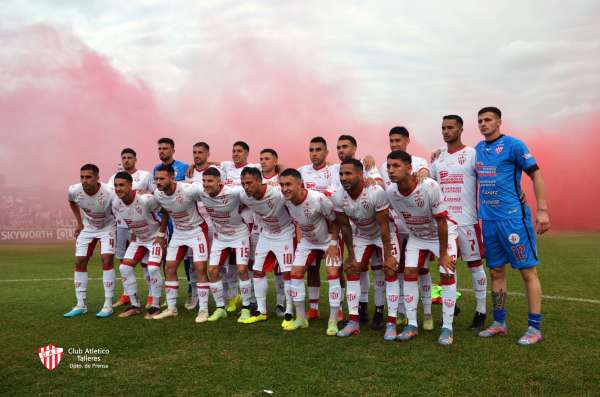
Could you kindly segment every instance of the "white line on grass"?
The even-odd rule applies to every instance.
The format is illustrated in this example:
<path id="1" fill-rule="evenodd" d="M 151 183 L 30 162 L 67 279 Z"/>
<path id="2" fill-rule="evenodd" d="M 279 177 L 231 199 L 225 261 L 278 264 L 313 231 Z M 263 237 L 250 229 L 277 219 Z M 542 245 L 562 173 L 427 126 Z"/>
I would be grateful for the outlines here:
<path id="1" fill-rule="evenodd" d="M 555 300 L 562 301 L 577 302 L 595 304 L 600 304 L 600 300 L 589 299 L 583 298 L 579 298 L 562 296 L 546 295 L 542 295 L 543 299 Z M 4 280 L 0 279 L 0 283 L 36 282 L 59 281 L 72 281 L 72 278 L 45 278 L 43 279 L 14 279 Z M 508 295 L 524 297 L 527 295 L 520 292 L 508 292 Z M 471 289 L 460 288 L 459 290 L 463 292 L 473 292 L 473 290 Z M 102 280 L 102 278 L 89 278 L 89 280 Z M 179 277 L 180 280 L 186 280 L 186 277 Z M 490 294 L 489 290 L 487 294 Z"/>

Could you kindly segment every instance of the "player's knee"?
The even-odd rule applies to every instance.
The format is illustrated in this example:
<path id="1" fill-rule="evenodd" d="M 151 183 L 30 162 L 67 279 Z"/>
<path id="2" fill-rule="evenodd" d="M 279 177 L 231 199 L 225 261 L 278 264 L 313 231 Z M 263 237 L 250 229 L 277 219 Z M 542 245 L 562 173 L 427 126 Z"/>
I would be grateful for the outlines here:
<path id="1" fill-rule="evenodd" d="M 216 266 L 209 266 L 208 271 L 208 275 L 209 279 L 211 282 L 215 282 L 219 280 L 220 274 L 220 267 Z"/>
<path id="2" fill-rule="evenodd" d="M 263 278 L 265 277 L 265 273 L 262 271 L 254 270 L 253 273 L 253 277 L 256 278 Z"/>
<path id="3" fill-rule="evenodd" d="M 532 267 L 530 268 L 522 269 L 521 271 L 521 275 L 524 281 L 526 282 L 530 282 L 538 280 L 538 276 L 536 267 Z"/>
<path id="4" fill-rule="evenodd" d="M 173 276 L 174 275 L 176 276 L 177 263 L 175 262 L 167 262 L 165 266 L 165 274 L 169 276 Z"/>
<path id="5" fill-rule="evenodd" d="M 442 273 L 441 275 L 440 273 L 440 280 L 442 285 L 451 285 L 455 283 L 455 275 L 451 274 L 446 274 Z"/>
<path id="6" fill-rule="evenodd" d="M 406 267 L 404 270 L 404 279 L 407 280 L 407 277 L 411 279 L 416 278 L 418 275 L 418 269 L 413 267 Z"/>
<path id="7" fill-rule="evenodd" d="M 134 272 L 133 267 L 125 263 L 121 263 L 119 266 L 119 270 L 122 276 L 123 275 L 124 277 L 128 277 L 134 274 Z"/>
<path id="8" fill-rule="evenodd" d="M 384 267 L 383 269 L 385 277 L 388 278 L 395 277 L 396 275 L 396 271 L 387 267 Z"/>
<path id="9" fill-rule="evenodd" d="M 505 278 L 505 268 L 503 265 L 502 267 L 494 268 L 490 269 L 490 274 L 492 279 L 495 280 L 501 280 Z"/>

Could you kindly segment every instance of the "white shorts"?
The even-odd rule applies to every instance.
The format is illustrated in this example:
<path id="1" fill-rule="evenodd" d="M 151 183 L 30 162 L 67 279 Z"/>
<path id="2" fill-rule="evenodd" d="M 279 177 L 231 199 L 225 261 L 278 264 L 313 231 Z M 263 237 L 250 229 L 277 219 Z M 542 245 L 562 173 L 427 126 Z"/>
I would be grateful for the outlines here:
<path id="1" fill-rule="evenodd" d="M 295 239 L 293 235 L 288 236 L 284 236 L 280 239 L 272 239 L 261 236 L 256 245 L 255 259 L 253 269 L 254 270 L 265 272 L 270 272 L 274 270 L 276 264 L 279 264 L 280 270 L 282 272 L 290 272 L 294 261 Z"/>
<path id="2" fill-rule="evenodd" d="M 472 225 L 458 226 L 457 230 L 458 232 L 458 252 L 460 257 L 467 262 L 481 260 L 484 255 L 484 249 L 480 225 L 478 223 Z"/>
<path id="3" fill-rule="evenodd" d="M 132 261 L 136 264 L 140 262 L 146 264 L 150 263 L 152 264 L 159 265 L 162 259 L 163 250 L 159 244 L 156 244 L 152 241 L 142 242 L 136 241 L 132 241 L 129 245 L 125 253 L 123 259 Z"/>
<path id="4" fill-rule="evenodd" d="M 439 242 L 436 240 L 427 240 L 416 238 L 410 235 L 406 247 L 405 268 L 425 268 L 431 256 L 438 257 L 439 255 Z M 449 238 L 447 254 L 455 261 L 457 256 L 457 243 L 455 238 Z M 447 273 L 441 266 L 439 269 L 440 273 Z M 449 273 L 454 275 L 454 272 Z"/>
<path id="5" fill-rule="evenodd" d="M 97 231 L 90 231 L 85 229 L 81 231 L 76 240 L 76 244 L 75 257 L 92 257 L 97 242 L 100 241 L 102 255 L 107 254 L 115 254 L 115 226 L 111 227 Z"/>
<path id="6" fill-rule="evenodd" d="M 130 232 L 129 228 L 121 226 L 117 226 L 116 231 L 116 239 L 115 256 L 119 259 L 124 259 L 130 237 Z"/>
<path id="7" fill-rule="evenodd" d="M 362 271 L 368 271 L 369 263 L 371 263 L 374 271 L 382 268 L 383 257 L 382 254 L 383 245 L 381 239 L 369 240 L 354 237 L 353 240 L 354 249 L 356 260 L 360 262 Z"/>
<path id="8" fill-rule="evenodd" d="M 188 249 L 192 251 L 191 255 L 193 262 L 200 262 L 208 260 L 209 250 L 207 230 L 206 224 L 202 224 L 198 229 L 197 233 L 193 235 L 178 233 L 176 229 L 169 243 L 167 250 L 166 260 L 180 262 L 187 256 Z"/>
<path id="9" fill-rule="evenodd" d="M 215 237 L 213 240 L 210 252 L 209 266 L 220 266 L 224 265 L 232 250 L 235 250 L 236 265 L 248 265 L 250 246 L 249 237 L 247 237 L 237 240 L 226 242 L 222 241 Z"/>
<path id="10" fill-rule="evenodd" d="M 296 248 L 295 253 L 293 264 L 294 267 L 306 267 L 317 266 L 320 262 L 325 256 L 325 253 L 329 246 L 329 243 L 319 245 L 308 242 L 304 239 L 302 239 Z M 337 266 L 341 266 L 341 259 L 337 265 Z"/>

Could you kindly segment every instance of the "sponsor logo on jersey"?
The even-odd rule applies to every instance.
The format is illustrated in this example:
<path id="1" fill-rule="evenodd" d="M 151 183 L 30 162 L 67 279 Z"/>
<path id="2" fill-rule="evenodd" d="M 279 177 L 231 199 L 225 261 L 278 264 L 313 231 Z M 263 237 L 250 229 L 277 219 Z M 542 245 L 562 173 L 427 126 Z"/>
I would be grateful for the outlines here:
<path id="1" fill-rule="evenodd" d="M 63 355 L 63 348 L 57 347 L 51 344 L 49 344 L 43 347 L 38 347 L 38 356 L 44 367 L 51 371 L 57 367 L 60 363 L 62 359 Z"/>
<path id="2" fill-rule="evenodd" d="M 518 234 L 516 233 L 511 233 L 508 237 L 509 242 L 513 244 L 518 244 L 520 240 L 520 238 Z"/>

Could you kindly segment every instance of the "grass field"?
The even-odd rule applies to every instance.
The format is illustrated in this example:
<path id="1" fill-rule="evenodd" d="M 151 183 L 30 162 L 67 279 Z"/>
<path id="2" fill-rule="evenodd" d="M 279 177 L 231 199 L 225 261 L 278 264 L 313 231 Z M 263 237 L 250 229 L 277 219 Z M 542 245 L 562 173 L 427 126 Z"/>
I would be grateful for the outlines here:
<path id="1" fill-rule="evenodd" d="M 466 329 L 471 320 L 474 303 L 471 292 L 464 292 L 460 302 L 463 312 L 455 321 L 455 344 L 447 349 L 437 345 L 438 328 L 431 333 L 422 332 L 417 339 L 407 343 L 383 342 L 382 335 L 365 327 L 360 335 L 347 339 L 325 336 L 327 312 L 326 283 L 322 286 L 321 311 L 322 319 L 311 322 L 309 329 L 284 334 L 275 317 L 264 323 L 240 326 L 232 316 L 222 322 L 198 325 L 193 322 L 195 314 L 181 307 L 179 317 L 162 321 L 146 321 L 142 317 L 97 319 L 93 314 L 103 302 L 98 258 L 90 264 L 89 313 L 79 318 L 65 319 L 61 315 L 74 305 L 72 245 L 57 244 L 35 245 L 0 245 L 0 295 L 4 310 L 1 321 L 0 395 L 124 395 L 253 396 L 268 395 L 267 390 L 278 396 L 305 395 L 321 396 L 388 395 L 600 395 L 600 299 L 596 283 L 600 282 L 599 234 L 554 234 L 540 239 L 541 264 L 540 271 L 544 294 L 553 297 L 543 300 L 543 342 L 525 349 L 514 343 L 526 327 L 526 299 L 521 295 L 510 295 L 507 305 L 510 335 L 489 340 L 480 338 Z M 66 353 L 58 369 L 46 371 L 37 356 L 37 348 L 50 342 L 62 348 L 103 348 L 111 351 L 101 359 L 109 368 L 75 369 L 76 355 Z M 509 291 L 523 293 L 519 273 L 510 271 Z M 463 265 L 459 273 L 459 287 L 470 288 L 470 277 Z M 269 305 L 274 306 L 273 288 L 271 283 Z M 434 306 L 434 317 L 440 318 L 439 307 Z M 145 292 L 143 279 L 137 283 Z M 584 302 L 565 298 L 589 299 Z"/>

